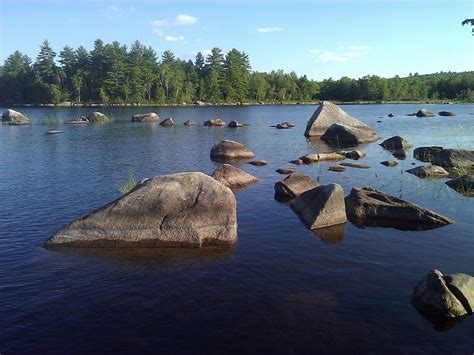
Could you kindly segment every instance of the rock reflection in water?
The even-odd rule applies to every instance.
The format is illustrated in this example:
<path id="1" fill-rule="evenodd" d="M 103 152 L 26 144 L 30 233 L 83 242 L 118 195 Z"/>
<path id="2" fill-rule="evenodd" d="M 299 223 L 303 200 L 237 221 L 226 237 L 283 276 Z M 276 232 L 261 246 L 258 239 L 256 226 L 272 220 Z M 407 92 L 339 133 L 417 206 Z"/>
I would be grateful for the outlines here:
<path id="1" fill-rule="evenodd" d="M 317 236 L 323 241 L 329 244 L 335 245 L 342 243 L 344 236 L 345 228 L 347 223 L 342 223 L 344 224 L 340 224 L 332 226 L 313 229 L 312 232 Z"/>

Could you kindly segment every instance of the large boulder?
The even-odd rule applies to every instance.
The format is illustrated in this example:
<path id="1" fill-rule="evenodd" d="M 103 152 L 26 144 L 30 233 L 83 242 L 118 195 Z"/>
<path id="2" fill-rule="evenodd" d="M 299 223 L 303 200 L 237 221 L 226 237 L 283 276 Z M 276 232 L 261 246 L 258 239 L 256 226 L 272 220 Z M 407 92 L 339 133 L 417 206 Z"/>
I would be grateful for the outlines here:
<path id="1" fill-rule="evenodd" d="M 227 164 L 222 164 L 212 173 L 211 177 L 218 181 L 222 183 L 226 186 L 232 189 L 236 189 L 245 187 L 251 184 L 258 182 L 258 178 L 247 173 L 231 165 Z"/>
<path id="2" fill-rule="evenodd" d="M 414 150 L 413 155 L 414 158 L 423 162 L 431 162 L 433 156 L 443 150 L 443 147 L 439 146 L 430 146 L 428 147 L 419 147 Z"/>
<path id="3" fill-rule="evenodd" d="M 447 185 L 451 188 L 464 195 L 469 197 L 474 196 L 474 175 L 470 174 L 472 175 L 464 175 L 453 179 L 446 182 L 446 186 Z"/>
<path id="4" fill-rule="evenodd" d="M 346 157 L 345 156 L 335 152 L 330 152 L 326 153 L 313 153 L 302 156 L 299 159 L 305 164 L 312 164 L 324 161 L 337 161 L 346 159 Z"/>
<path id="5" fill-rule="evenodd" d="M 432 117 L 435 115 L 432 112 L 426 109 L 421 109 L 417 111 L 415 115 L 418 117 Z"/>
<path id="6" fill-rule="evenodd" d="M 465 168 L 469 169 L 474 168 L 474 150 L 452 149 L 444 149 L 436 153 L 435 153 L 431 160 L 432 164 L 441 166 L 448 169 L 455 168 Z"/>
<path id="7" fill-rule="evenodd" d="M 30 123 L 30 122 L 29 118 L 25 116 L 21 113 L 17 111 L 9 109 L 8 109 L 2 113 L 2 123 L 12 125 L 26 125 Z"/>
<path id="8" fill-rule="evenodd" d="M 389 227 L 406 230 L 421 230 L 439 227 L 453 223 L 450 219 L 423 208 L 415 204 L 408 202 L 372 188 L 353 188 L 350 194 L 345 198 L 346 210 L 347 216 L 357 225 L 361 225 Z"/>
<path id="9" fill-rule="evenodd" d="M 99 247 L 199 247 L 210 245 L 226 245 L 235 243 L 237 236 L 236 201 L 232 191 L 212 178 L 200 172 L 192 172 L 153 177 L 142 182 L 128 194 L 101 208 L 76 220 L 55 234 L 47 240 L 46 246 Z"/>
<path id="10" fill-rule="evenodd" d="M 429 166 L 421 166 L 406 170 L 409 173 L 421 178 L 441 178 L 446 177 L 450 174 L 445 169 L 439 166 L 433 165 Z"/>
<path id="11" fill-rule="evenodd" d="M 406 149 L 412 146 L 411 145 L 407 140 L 406 140 L 400 136 L 394 136 L 392 137 L 387 139 L 383 141 L 380 145 L 384 148 L 388 150 L 395 150 Z"/>
<path id="12" fill-rule="evenodd" d="M 322 101 L 317 109 L 309 120 L 306 127 L 305 136 L 309 137 L 314 136 L 322 136 L 327 131 L 329 127 L 335 123 L 350 127 L 356 128 L 363 131 L 369 131 L 372 133 L 365 135 L 370 136 L 375 140 L 378 139 L 376 133 L 370 127 L 346 113 L 342 109 L 328 101 Z"/>
<path id="13" fill-rule="evenodd" d="M 204 122 L 203 125 L 208 127 L 217 126 L 224 126 L 227 124 L 221 119 L 212 119 Z"/>
<path id="14" fill-rule="evenodd" d="M 284 179 L 274 184 L 275 194 L 274 198 L 278 201 L 287 201 L 293 199 L 298 196 L 304 192 L 312 189 L 320 185 L 307 175 L 298 173 L 293 173 Z"/>
<path id="15" fill-rule="evenodd" d="M 331 184 L 318 186 L 301 194 L 291 202 L 290 206 L 300 218 L 306 226 L 310 229 L 325 227 L 345 223 L 347 220 L 344 204 L 344 193 L 342 187 L 337 184 Z"/>
<path id="16" fill-rule="evenodd" d="M 321 139 L 335 146 L 354 146 L 363 143 L 373 142 L 379 138 L 377 134 L 369 127 L 359 127 L 344 125 L 345 124 L 334 123 L 327 129 L 321 137 Z"/>
<path id="17" fill-rule="evenodd" d="M 107 123 L 111 121 L 111 119 L 107 116 L 104 114 L 100 112 L 93 112 L 87 117 L 89 122 L 96 123 Z"/>
<path id="18" fill-rule="evenodd" d="M 156 122 L 160 120 L 159 116 L 155 113 L 153 112 L 149 112 L 151 113 L 140 114 L 136 114 L 131 117 L 131 121 L 134 122 Z"/>
<path id="19" fill-rule="evenodd" d="M 167 118 L 161 122 L 160 123 L 161 126 L 173 126 L 174 124 L 173 118 L 169 117 Z"/>
<path id="20" fill-rule="evenodd" d="M 427 274 L 418 284 L 415 288 L 412 295 L 412 304 L 424 314 L 440 318 L 453 318 L 465 316 L 472 313 L 474 308 L 474 277 L 466 274 L 457 273 L 445 276 L 438 270 L 434 269 Z"/>
<path id="21" fill-rule="evenodd" d="M 224 140 L 214 145 L 211 150 L 210 155 L 211 159 L 250 159 L 255 157 L 255 154 L 249 149 L 242 144 L 238 142 L 230 140 Z"/>

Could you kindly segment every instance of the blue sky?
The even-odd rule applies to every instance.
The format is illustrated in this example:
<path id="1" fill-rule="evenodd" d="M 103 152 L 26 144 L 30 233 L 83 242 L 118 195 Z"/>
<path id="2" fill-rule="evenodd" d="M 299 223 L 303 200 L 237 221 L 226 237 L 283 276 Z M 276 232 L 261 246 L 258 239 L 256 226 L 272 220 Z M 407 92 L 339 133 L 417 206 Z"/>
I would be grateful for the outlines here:
<path id="1" fill-rule="evenodd" d="M 474 0 L 371 0 L 351 1 L 347 0 L 301 1 L 193 1 L 189 0 L 161 1 L 142 0 L 132 1 L 117 0 L 75 1 L 44 0 L 40 1 L 0 0 L 0 62 L 17 49 L 35 59 L 43 39 L 48 39 L 57 53 L 67 44 L 75 48 L 82 45 L 91 50 L 94 39 L 100 38 L 106 42 L 118 41 L 130 45 L 135 39 L 153 47 L 159 54 L 168 49 L 183 59 L 192 59 L 198 51 L 205 52 L 216 46 L 226 51 L 236 48 L 248 53 L 254 70 L 263 71 L 281 69 L 307 75 L 316 80 L 346 76 L 357 78 L 369 74 L 391 77 L 396 74 L 403 76 L 417 72 L 421 74 L 442 71 L 457 71 L 474 70 L 474 37 L 469 26 L 461 26 L 461 20 L 474 17 Z"/>

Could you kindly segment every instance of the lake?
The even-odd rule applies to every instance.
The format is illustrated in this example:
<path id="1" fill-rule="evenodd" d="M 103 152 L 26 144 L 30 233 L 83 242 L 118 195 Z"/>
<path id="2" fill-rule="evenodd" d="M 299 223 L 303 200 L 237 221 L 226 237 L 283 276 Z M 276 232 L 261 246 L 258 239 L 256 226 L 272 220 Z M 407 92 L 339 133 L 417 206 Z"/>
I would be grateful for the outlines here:
<path id="1" fill-rule="evenodd" d="M 274 183 L 285 177 L 274 169 L 293 166 L 287 162 L 310 152 L 330 150 L 318 139 L 306 139 L 303 135 L 306 123 L 316 108 L 312 105 L 215 107 L 18 108 L 34 122 L 28 126 L 0 126 L 0 330 L 0 352 L 47 352 L 68 353 L 91 352 L 232 353 L 456 353 L 471 354 L 474 350 L 474 317 L 467 318 L 448 329 L 428 321 L 410 303 L 410 295 L 418 281 L 435 267 L 447 274 L 458 272 L 474 275 L 474 199 L 465 197 L 444 185 L 447 179 L 423 180 L 404 171 L 413 167 L 413 148 L 426 145 L 474 149 L 474 105 L 387 105 L 341 105 L 345 111 L 373 127 L 383 139 L 399 134 L 413 144 L 406 159 L 393 168 L 382 166 L 381 161 L 395 158 L 376 143 L 362 146 L 368 157 L 356 162 L 371 165 L 370 169 L 347 168 L 341 173 L 326 170 L 335 162 L 295 167 L 323 184 L 339 183 L 348 195 L 352 187 L 373 187 L 415 203 L 455 220 L 454 224 L 427 231 L 410 231 L 373 227 L 359 228 L 348 222 L 340 233 L 319 236 L 308 230 L 288 206 L 274 200 Z M 218 165 L 209 159 L 209 151 L 214 144 L 223 139 L 236 140 L 246 145 L 270 164 L 262 167 L 243 164 L 238 167 L 261 179 L 258 183 L 236 192 L 238 208 L 238 240 L 234 247 L 191 250 L 143 249 L 113 250 L 90 249 L 46 250 L 41 246 L 49 236 L 76 218 L 119 197 L 118 186 L 132 172 L 137 180 L 151 176 L 186 171 L 200 171 L 211 174 Z M 114 117 L 114 123 L 102 125 L 68 125 L 60 123 L 99 110 Z M 199 123 L 215 117 L 228 121 L 236 119 L 249 125 L 239 129 L 181 125 L 187 118 Z M 176 127 L 162 127 L 155 123 L 130 123 L 130 115 L 156 111 L 162 119 L 172 116 Z M 449 110 L 458 113 L 455 117 L 416 118 L 404 116 L 423 107 L 435 112 Z M 279 131 L 268 126 L 290 120 L 296 128 Z M 47 130 L 60 129 L 64 134 L 46 135 Z"/>

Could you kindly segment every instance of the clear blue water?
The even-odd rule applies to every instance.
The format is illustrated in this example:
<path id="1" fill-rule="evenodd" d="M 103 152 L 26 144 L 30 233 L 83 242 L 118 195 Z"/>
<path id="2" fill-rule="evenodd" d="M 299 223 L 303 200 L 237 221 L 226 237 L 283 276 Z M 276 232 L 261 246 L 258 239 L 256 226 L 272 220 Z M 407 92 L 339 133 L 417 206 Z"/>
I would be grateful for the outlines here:
<path id="1" fill-rule="evenodd" d="M 317 352 L 372 353 L 473 353 L 474 317 L 467 318 L 448 331 L 439 331 L 410 305 L 410 295 L 417 282 L 431 269 L 436 267 L 445 273 L 463 272 L 474 275 L 474 200 L 459 195 L 444 184 L 445 180 L 423 180 L 402 171 L 413 167 L 412 149 L 424 145 L 474 149 L 474 105 L 422 105 L 433 111 L 452 110 L 459 114 L 455 117 L 416 118 L 404 116 L 419 109 L 420 105 L 356 105 L 342 107 L 349 113 L 374 127 L 383 139 L 399 134 L 414 144 L 406 159 L 393 169 L 379 165 L 380 160 L 395 159 L 376 143 L 364 146 L 368 156 L 358 162 L 371 165 L 371 169 L 347 169 L 342 174 L 326 170 L 332 163 L 296 168 L 325 184 L 334 182 L 342 185 L 347 195 L 354 186 L 373 187 L 422 205 L 455 220 L 455 224 L 428 231 L 404 231 L 388 228 L 358 228 L 347 222 L 343 234 L 321 237 L 306 229 L 289 207 L 273 200 L 273 184 L 284 177 L 274 172 L 276 168 L 290 166 L 287 162 L 306 153 L 329 150 L 318 139 L 307 140 L 303 135 L 306 122 L 316 106 L 279 106 L 159 108 L 100 108 L 115 119 L 114 123 L 103 125 L 65 125 L 60 122 L 94 111 L 88 108 L 20 108 L 35 122 L 29 126 L 0 126 L 0 352 L 51 352 L 66 353 L 89 352 L 242 353 L 313 353 Z M 233 248 L 193 250 L 45 250 L 41 245 L 54 232 L 77 217 L 119 197 L 117 186 L 132 171 L 137 179 L 155 175 L 186 171 L 212 172 L 218 166 L 208 158 L 211 146 L 222 139 L 237 140 L 251 148 L 269 166 L 257 167 L 245 164 L 240 167 L 259 178 L 260 182 L 236 193 L 238 205 L 238 242 Z M 199 123 L 214 117 L 238 120 L 250 126 L 239 129 L 181 126 L 187 118 Z M 170 128 L 151 123 L 130 123 L 130 115 L 154 110 L 163 118 L 171 116 L 178 125 Z M 277 130 L 268 126 L 288 120 L 297 125 L 293 130 Z M 59 128 L 64 134 L 50 136 L 44 132 Z M 392 111 L 396 118 L 385 117 Z"/>

